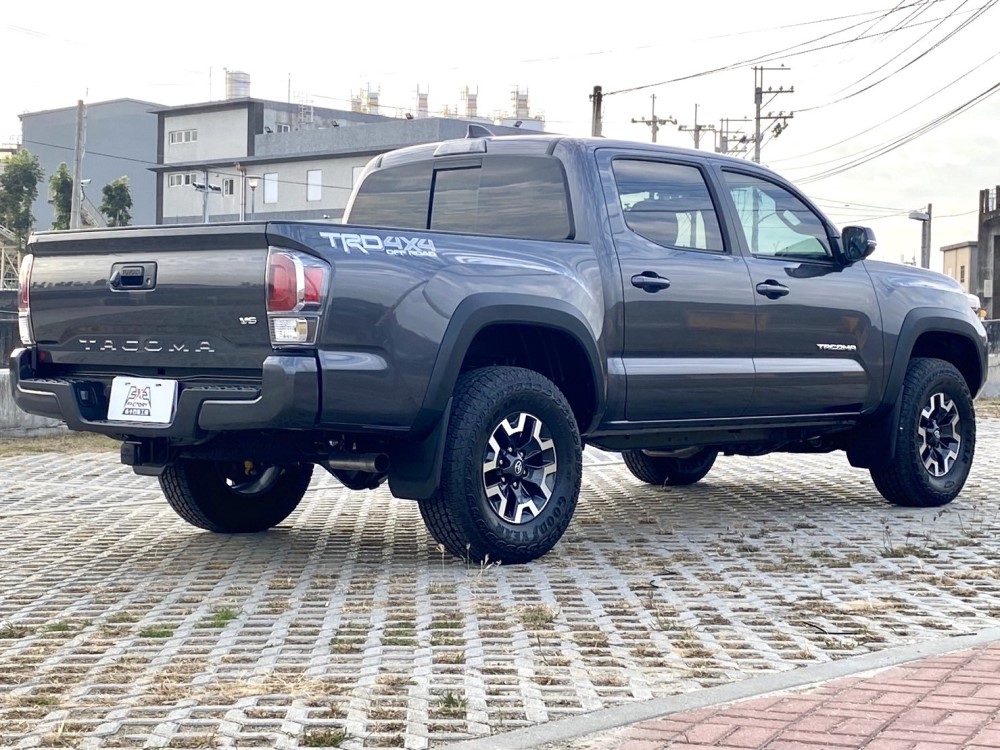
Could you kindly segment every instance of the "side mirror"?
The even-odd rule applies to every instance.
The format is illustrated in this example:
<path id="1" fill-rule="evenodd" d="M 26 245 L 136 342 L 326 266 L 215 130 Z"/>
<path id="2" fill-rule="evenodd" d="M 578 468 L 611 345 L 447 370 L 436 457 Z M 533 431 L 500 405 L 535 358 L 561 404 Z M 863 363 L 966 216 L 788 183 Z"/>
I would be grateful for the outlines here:
<path id="1" fill-rule="evenodd" d="M 877 247 L 877 243 L 873 230 L 867 227 L 857 226 L 846 226 L 842 231 L 842 246 L 844 258 L 847 263 L 852 263 L 863 259 L 871 255 Z"/>

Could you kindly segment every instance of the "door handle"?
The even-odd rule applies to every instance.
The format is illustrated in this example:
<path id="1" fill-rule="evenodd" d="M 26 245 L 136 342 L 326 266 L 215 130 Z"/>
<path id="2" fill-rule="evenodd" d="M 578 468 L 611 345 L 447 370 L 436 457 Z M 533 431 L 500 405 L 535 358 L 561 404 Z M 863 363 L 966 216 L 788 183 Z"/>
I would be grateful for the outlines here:
<path id="1" fill-rule="evenodd" d="M 773 280 L 770 279 L 756 285 L 756 292 L 770 299 L 776 299 L 785 296 L 790 292 L 789 288 Z"/>
<path id="2" fill-rule="evenodd" d="M 632 285 L 649 293 L 654 293 L 660 290 L 670 288 L 670 280 L 660 276 L 654 272 L 650 271 L 645 271 L 640 274 L 633 275 L 631 278 Z"/>

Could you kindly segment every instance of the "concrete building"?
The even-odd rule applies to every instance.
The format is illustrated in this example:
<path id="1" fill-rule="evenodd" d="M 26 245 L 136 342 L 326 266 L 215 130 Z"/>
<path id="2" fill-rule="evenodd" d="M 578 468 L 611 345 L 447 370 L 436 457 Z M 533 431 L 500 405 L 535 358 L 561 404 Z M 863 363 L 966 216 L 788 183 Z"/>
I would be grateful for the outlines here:
<path id="1" fill-rule="evenodd" d="M 977 248 L 977 243 L 968 241 L 940 247 L 943 257 L 943 270 L 945 274 L 959 282 L 967 294 L 973 290 L 973 281 L 974 269 L 978 261 Z"/>
<path id="2" fill-rule="evenodd" d="M 328 109 L 241 97 L 234 99 L 157 110 L 160 154 L 157 176 L 157 222 L 167 224 L 268 219 L 303 220 L 340 218 L 357 177 L 371 157 L 395 148 L 465 136 L 469 123 L 460 119 L 438 117 L 396 118 L 367 112 Z M 489 126 L 497 135 L 525 133 L 521 127 Z"/>
<path id="3" fill-rule="evenodd" d="M 103 186 L 122 176 L 128 176 L 133 204 L 133 224 L 153 224 L 156 216 L 156 180 L 148 168 L 157 163 L 157 118 L 149 111 L 162 105 L 134 99 L 125 98 L 87 104 L 85 120 L 85 151 L 83 169 L 84 193 L 89 202 L 90 213 L 99 213 L 95 208 L 101 204 Z M 75 152 L 77 109 L 76 105 L 57 109 L 20 114 L 23 147 L 37 156 L 45 174 L 45 183 L 39 186 L 39 196 L 32 207 L 36 229 L 49 229 L 53 221 L 53 206 L 49 203 L 48 180 L 62 162 L 66 163 L 72 172 Z"/>
<path id="4" fill-rule="evenodd" d="M 978 256 L 973 292 L 979 296 L 984 307 L 987 311 L 987 318 L 994 319 L 1000 315 L 1000 253 L 1000 185 L 992 189 L 985 189 L 980 192 L 978 246 Z"/>
<path id="5" fill-rule="evenodd" d="M 323 182 L 304 174 L 313 167 L 308 165 L 293 171 L 300 190 L 278 189 L 293 176 L 286 167 L 276 178 L 275 153 L 283 145 L 322 133 L 348 131 L 358 126 L 392 122 L 394 118 L 373 114 L 315 107 L 310 105 L 261 100 L 242 96 L 219 101 L 155 109 L 158 120 L 158 164 L 155 168 L 157 223 L 181 223 L 237 220 L 254 212 L 275 219 L 279 212 L 290 214 L 279 218 L 302 218 L 298 204 L 326 205 L 324 200 L 315 198 L 317 189 L 323 194 Z M 312 200 L 306 201 L 308 179 L 313 179 Z M 308 212 L 310 218 L 321 218 L 321 210 Z M 303 193 L 302 200 L 292 200 L 292 193 Z M 305 155 L 295 152 L 295 160 L 302 161 Z"/>

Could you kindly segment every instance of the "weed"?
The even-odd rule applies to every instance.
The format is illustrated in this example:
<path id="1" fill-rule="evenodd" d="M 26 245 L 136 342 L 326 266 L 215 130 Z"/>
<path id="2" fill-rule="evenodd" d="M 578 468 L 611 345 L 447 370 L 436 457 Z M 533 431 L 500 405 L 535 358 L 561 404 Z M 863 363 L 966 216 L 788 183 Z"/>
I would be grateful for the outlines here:
<path id="1" fill-rule="evenodd" d="M 138 621 L 138 616 L 128 612 L 120 612 L 112 615 L 107 619 L 107 623 L 112 624 L 133 623 Z"/>
<path id="2" fill-rule="evenodd" d="M 63 454 L 70 453 L 116 451 L 117 447 L 116 442 L 107 436 L 83 432 L 73 432 L 47 436 L 37 436 L 0 439 L 0 457 L 51 452 Z"/>
<path id="3" fill-rule="evenodd" d="M 56 696 L 51 694 L 38 694 L 32 695 L 21 696 L 15 699 L 15 705 L 26 707 L 52 707 L 58 705 L 60 699 Z"/>
<path id="4" fill-rule="evenodd" d="M 340 747 L 348 738 L 347 733 L 341 729 L 307 729 L 303 735 L 301 742 L 301 746 L 306 747 Z"/>
<path id="5" fill-rule="evenodd" d="M 556 609 L 547 605 L 534 605 L 523 607 L 520 612 L 522 621 L 527 627 L 539 627 L 550 624 L 554 622 L 559 613 Z"/>
<path id="6" fill-rule="evenodd" d="M 58 633 L 71 631 L 73 628 L 67 621 L 57 621 L 46 625 L 45 630 L 49 632 L 58 632 Z"/>
<path id="7" fill-rule="evenodd" d="M 413 684 L 413 682 L 410 678 L 399 675 L 382 675 L 377 678 L 376 683 L 380 685 L 384 685 L 390 687 L 401 687 L 401 686 Z"/>
<path id="8" fill-rule="evenodd" d="M 139 636 L 145 638 L 163 639 L 171 637 L 175 631 L 171 628 L 162 626 L 151 626 L 140 631 Z"/>
<path id="9" fill-rule="evenodd" d="M 449 651 L 436 653 L 433 658 L 434 663 L 449 664 L 464 664 L 466 660 L 464 652 L 460 651 Z"/>
<path id="10" fill-rule="evenodd" d="M 467 703 L 465 699 L 457 695 L 450 691 L 446 691 L 441 697 L 438 703 L 438 707 L 442 713 L 453 715 L 459 715 L 465 712 Z"/>
<path id="11" fill-rule="evenodd" d="M 897 547 L 887 547 L 882 550 L 882 557 L 887 558 L 900 558 L 910 556 L 927 559 L 932 558 L 936 556 L 933 551 L 927 548 L 909 544 L 905 544 Z"/>
<path id="12" fill-rule="evenodd" d="M 238 616 L 238 613 L 230 608 L 226 607 L 215 610 L 211 619 L 200 622 L 198 627 L 213 628 L 223 628 Z"/>
<path id="13" fill-rule="evenodd" d="M 29 631 L 26 627 L 13 624 L 14 623 L 4 623 L 0 628 L 0 639 L 17 639 L 22 638 L 28 635 Z"/>

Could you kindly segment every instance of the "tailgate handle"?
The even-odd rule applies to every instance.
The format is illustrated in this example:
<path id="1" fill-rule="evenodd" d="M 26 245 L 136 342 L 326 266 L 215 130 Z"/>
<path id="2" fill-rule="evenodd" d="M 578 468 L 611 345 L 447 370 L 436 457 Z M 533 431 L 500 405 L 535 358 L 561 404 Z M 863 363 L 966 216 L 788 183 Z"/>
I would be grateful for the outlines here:
<path id="1" fill-rule="evenodd" d="M 128 263 L 116 263 L 112 265 L 108 283 L 110 288 L 115 291 L 147 291 L 155 288 L 156 280 L 156 262 L 130 262 Z"/>

